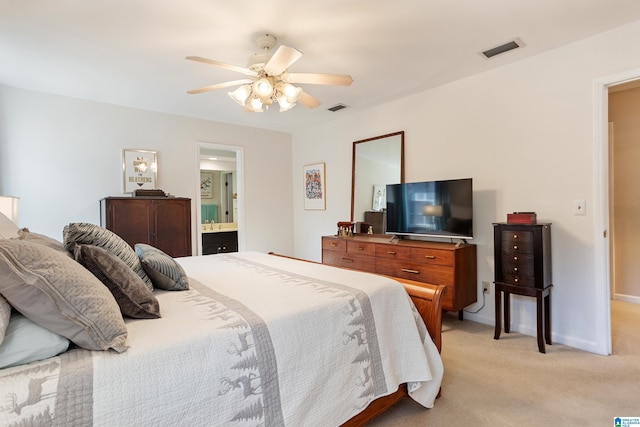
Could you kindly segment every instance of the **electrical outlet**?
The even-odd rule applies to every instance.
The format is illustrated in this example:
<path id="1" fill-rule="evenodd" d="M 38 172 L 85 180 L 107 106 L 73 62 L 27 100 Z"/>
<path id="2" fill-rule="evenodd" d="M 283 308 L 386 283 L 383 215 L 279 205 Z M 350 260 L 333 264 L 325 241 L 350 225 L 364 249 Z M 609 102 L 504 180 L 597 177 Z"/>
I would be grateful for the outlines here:
<path id="1" fill-rule="evenodd" d="M 490 294 L 491 287 L 490 286 L 490 282 L 486 281 L 484 281 L 482 282 L 483 288 L 483 294 Z"/>

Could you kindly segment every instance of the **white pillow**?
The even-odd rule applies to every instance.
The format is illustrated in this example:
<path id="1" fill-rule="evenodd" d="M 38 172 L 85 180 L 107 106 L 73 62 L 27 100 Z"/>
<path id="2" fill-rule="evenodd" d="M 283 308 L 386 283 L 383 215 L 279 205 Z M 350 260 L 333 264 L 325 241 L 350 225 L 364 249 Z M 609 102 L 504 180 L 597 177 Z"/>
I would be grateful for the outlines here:
<path id="1" fill-rule="evenodd" d="M 27 318 L 16 312 L 12 317 L 6 332 L 4 341 L 0 345 L 0 369 L 45 359 L 55 356 L 67 350 L 69 346 L 69 340 L 36 324 Z"/>
<path id="2" fill-rule="evenodd" d="M 18 231 L 19 227 L 15 224 L 7 217 L 4 214 L 0 213 L 0 238 L 6 238 L 4 239 L 14 238 L 18 238 Z"/>

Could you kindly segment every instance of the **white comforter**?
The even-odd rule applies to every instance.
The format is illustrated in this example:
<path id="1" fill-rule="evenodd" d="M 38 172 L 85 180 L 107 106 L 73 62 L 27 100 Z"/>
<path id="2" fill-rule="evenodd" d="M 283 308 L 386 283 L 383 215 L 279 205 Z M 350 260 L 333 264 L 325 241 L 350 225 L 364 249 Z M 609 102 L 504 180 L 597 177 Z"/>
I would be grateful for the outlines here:
<path id="1" fill-rule="evenodd" d="M 22 411 L 47 409 L 57 424 L 139 426 L 213 426 L 337 426 L 362 410 L 375 398 L 395 391 L 400 383 L 409 382 L 410 396 L 426 407 L 431 407 L 440 387 L 443 371 L 441 359 L 402 285 L 383 277 L 252 252 L 178 258 L 190 278 L 192 290 L 180 292 L 157 292 L 162 319 L 127 321 L 130 348 L 125 353 L 77 351 L 82 355 L 88 353 L 93 367 L 88 379 L 70 381 L 56 370 L 48 372 L 40 401 L 22 407 Z M 12 378 L 20 378 L 21 372 L 32 372 L 37 363 L 11 369 Z M 72 384 L 85 392 L 69 393 L 56 387 L 57 383 Z M 70 406 L 81 408 L 77 414 L 67 415 Z M 0 381 L 0 395 L 7 392 Z M 68 395 L 79 396 L 68 402 Z M 56 362 L 56 358 L 39 364 Z"/>

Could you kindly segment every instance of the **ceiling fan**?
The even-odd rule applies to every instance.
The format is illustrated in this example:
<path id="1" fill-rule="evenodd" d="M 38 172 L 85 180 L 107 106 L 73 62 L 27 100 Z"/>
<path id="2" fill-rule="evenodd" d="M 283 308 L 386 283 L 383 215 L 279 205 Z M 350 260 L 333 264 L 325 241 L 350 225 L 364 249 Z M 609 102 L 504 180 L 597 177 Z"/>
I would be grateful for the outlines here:
<path id="1" fill-rule="evenodd" d="M 245 107 L 245 112 L 262 112 L 274 103 L 278 103 L 281 112 L 293 108 L 298 102 L 309 108 L 316 108 L 321 102 L 293 84 L 312 84 L 349 86 L 353 81 L 351 75 L 303 73 L 290 73 L 286 70 L 303 56 L 297 49 L 281 45 L 272 55 L 270 51 L 277 43 L 276 37 L 270 34 L 264 34 L 257 37 L 257 43 L 264 53 L 254 55 L 248 67 L 244 68 L 197 56 L 186 56 L 187 60 L 204 63 L 242 73 L 246 78 L 212 85 L 187 91 L 190 94 L 198 94 L 203 92 L 236 86 L 240 86 L 233 91 L 228 93 L 231 98 L 239 104 Z"/>

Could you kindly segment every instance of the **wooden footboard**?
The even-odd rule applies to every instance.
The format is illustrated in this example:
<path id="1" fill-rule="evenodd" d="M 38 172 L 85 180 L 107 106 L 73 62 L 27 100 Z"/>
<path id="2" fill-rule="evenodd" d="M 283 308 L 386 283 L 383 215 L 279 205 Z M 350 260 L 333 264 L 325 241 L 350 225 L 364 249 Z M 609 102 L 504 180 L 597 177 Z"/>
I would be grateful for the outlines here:
<path id="1" fill-rule="evenodd" d="M 441 285 L 434 285 L 393 277 L 392 278 L 402 283 L 424 321 L 431 337 L 439 351 L 441 351 L 442 307 L 446 287 Z M 342 427 L 351 427 L 362 426 L 395 404 L 395 403 L 408 395 L 407 389 L 404 383 L 396 392 L 390 395 L 379 398 L 371 402 L 367 408 L 362 412 L 344 423 Z M 277 254 L 275 253 L 269 253 L 273 255 L 302 260 L 300 259 Z M 308 262 L 314 261 L 303 260 Z"/>
<path id="2" fill-rule="evenodd" d="M 446 287 L 441 285 L 431 285 L 398 278 L 393 278 L 402 283 L 413 301 L 417 309 L 424 321 L 431 337 L 440 353 L 441 350 L 442 310 L 442 302 L 446 291 Z M 406 384 L 402 384 L 396 392 L 390 395 L 379 398 L 371 402 L 365 410 L 343 424 L 342 427 L 355 427 L 362 426 L 391 407 L 400 400 L 408 396 Z"/>

